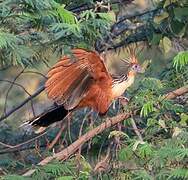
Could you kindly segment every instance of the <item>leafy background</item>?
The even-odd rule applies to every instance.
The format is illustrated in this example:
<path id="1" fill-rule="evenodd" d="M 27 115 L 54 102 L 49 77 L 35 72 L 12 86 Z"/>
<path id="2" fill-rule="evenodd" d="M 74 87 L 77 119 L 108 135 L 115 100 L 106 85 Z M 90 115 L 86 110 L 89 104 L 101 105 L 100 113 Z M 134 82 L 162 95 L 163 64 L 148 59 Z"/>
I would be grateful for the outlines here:
<path id="1" fill-rule="evenodd" d="M 0 69 L 0 110 L 2 117 L 0 127 L 0 173 L 2 179 L 79 179 L 134 179 L 138 180 L 157 179 L 188 179 L 188 95 L 184 94 L 172 100 L 165 99 L 164 94 L 188 84 L 188 78 L 187 24 L 188 18 L 188 5 L 186 0 L 140 1 L 115 1 L 109 1 L 110 9 L 107 7 L 108 1 L 104 2 L 105 7 L 99 5 L 97 1 L 45 0 L 6 0 L 0 2 Z M 23 122 L 42 112 L 53 103 L 47 99 L 45 92 L 34 98 L 21 108 L 10 116 L 3 118 L 8 112 L 34 93 L 45 81 L 45 75 L 49 68 L 64 54 L 70 54 L 70 48 L 79 47 L 106 52 L 106 62 L 111 72 L 120 73 L 123 69 L 119 60 L 127 55 L 126 50 L 127 45 L 138 42 L 138 49 L 142 49 L 139 58 L 141 62 L 145 62 L 148 66 L 145 73 L 137 77 L 135 84 L 126 92 L 126 96 L 130 99 L 129 104 L 123 106 L 115 101 L 106 116 L 115 116 L 120 113 L 138 110 L 135 115 L 114 127 L 107 129 L 101 134 L 96 136 L 81 147 L 79 152 L 65 161 L 54 161 L 42 167 L 35 165 L 46 157 L 65 148 L 85 133 L 103 122 L 105 118 L 99 117 L 96 113 L 86 109 L 74 113 L 71 122 L 65 129 L 53 149 L 48 148 L 49 143 L 54 139 L 61 128 L 60 124 L 39 136 L 20 127 Z M 35 172 L 30 178 L 21 176 L 25 171 L 36 168 Z"/>

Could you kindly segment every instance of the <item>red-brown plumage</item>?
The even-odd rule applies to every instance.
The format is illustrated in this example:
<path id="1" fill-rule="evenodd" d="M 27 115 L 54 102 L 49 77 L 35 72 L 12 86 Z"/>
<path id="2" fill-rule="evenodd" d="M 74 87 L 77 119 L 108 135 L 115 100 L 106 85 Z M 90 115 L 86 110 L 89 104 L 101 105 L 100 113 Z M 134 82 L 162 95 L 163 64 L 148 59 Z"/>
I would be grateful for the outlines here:
<path id="1" fill-rule="evenodd" d="M 101 113 L 105 113 L 108 109 L 111 101 L 111 95 L 112 79 L 107 70 L 103 62 L 98 53 L 90 51 L 87 51 L 83 49 L 74 49 L 72 51 L 73 55 L 72 59 L 66 56 L 59 61 L 55 65 L 48 73 L 48 79 L 45 85 L 47 94 L 50 99 L 52 99 L 60 104 L 66 103 L 66 102 L 71 96 L 74 91 L 71 89 L 78 87 L 78 81 L 82 81 L 87 74 L 90 78 L 89 86 L 86 91 L 81 95 L 84 97 L 74 97 L 76 102 L 76 98 L 80 98 L 78 103 L 76 105 L 72 106 L 67 105 L 65 108 L 69 110 L 75 108 L 90 107 L 97 111 Z M 74 86 L 75 83 L 75 87 Z"/>
<path id="2" fill-rule="evenodd" d="M 70 110 L 76 109 L 78 108 L 89 107 L 102 114 L 106 113 L 112 101 L 116 98 L 122 95 L 127 88 L 133 84 L 136 73 L 140 71 L 140 67 L 137 60 L 134 50 L 130 48 L 130 54 L 129 61 L 125 60 L 126 68 L 126 72 L 121 77 L 117 78 L 109 74 L 102 59 L 98 53 L 93 51 L 89 51 L 82 49 L 73 49 L 71 57 L 65 56 L 58 61 L 54 66 L 48 73 L 47 76 L 48 78 L 45 84 L 45 89 L 47 93 L 49 99 L 51 99 L 59 105 L 59 106 L 53 108 L 33 119 L 29 122 L 32 126 L 37 127 L 43 127 L 36 132 L 40 132 L 44 130 L 44 128 L 55 122 L 59 121 L 63 119 L 69 114 Z"/>

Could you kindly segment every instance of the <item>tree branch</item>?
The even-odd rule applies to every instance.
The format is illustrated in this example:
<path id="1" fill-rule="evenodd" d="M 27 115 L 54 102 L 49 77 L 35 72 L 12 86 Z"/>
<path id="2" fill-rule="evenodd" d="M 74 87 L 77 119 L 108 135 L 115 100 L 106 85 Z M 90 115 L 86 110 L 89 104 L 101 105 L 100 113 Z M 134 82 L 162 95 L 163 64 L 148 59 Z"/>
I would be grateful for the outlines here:
<path id="1" fill-rule="evenodd" d="M 188 93 L 188 85 L 185 86 L 180 88 L 168 93 L 169 94 L 166 94 L 165 98 L 168 99 L 173 99 L 177 97 L 178 96 L 182 95 L 186 93 Z"/>
<path id="2" fill-rule="evenodd" d="M 143 26 L 139 28 L 142 28 L 142 31 L 141 32 L 137 32 L 128 36 L 124 39 L 118 43 L 110 46 L 106 48 L 105 45 L 100 46 L 100 48 L 97 48 L 99 52 L 102 52 L 107 49 L 107 50 L 111 50 L 115 49 L 115 50 L 124 46 L 127 46 L 129 44 L 134 42 L 134 43 L 142 41 L 146 41 L 147 40 L 147 36 L 151 33 L 148 28 L 144 28 L 144 26 Z"/>
<path id="3" fill-rule="evenodd" d="M 72 8 L 68 8 L 68 10 L 73 12 L 76 13 L 80 13 L 80 12 L 92 9 L 96 8 L 95 7 L 95 5 L 89 5 L 86 3 L 84 4 L 83 4 L 79 6 Z M 122 3 L 126 5 L 127 4 L 131 3 L 131 2 L 135 0 L 111 0 L 110 3 L 110 4 L 114 5 L 115 4 L 121 4 Z M 105 6 L 109 4 L 107 3 L 102 4 Z"/>
<path id="4" fill-rule="evenodd" d="M 63 132 L 66 127 L 66 124 L 61 124 L 61 127 L 59 131 L 53 140 L 48 146 L 48 148 L 47 146 L 48 150 L 51 150 L 58 141 L 60 138 Z"/>
<path id="5" fill-rule="evenodd" d="M 77 140 L 70 145 L 68 147 L 52 156 L 47 157 L 39 163 L 37 164 L 43 166 L 45 165 L 54 159 L 61 160 L 65 160 L 72 154 L 76 152 L 79 148 L 81 146 L 86 142 L 95 136 L 99 134 L 105 130 L 126 119 L 129 117 L 130 117 L 130 113 L 123 113 L 111 118 L 107 118 L 107 120 L 100 125 L 93 129 L 88 132 L 82 136 Z M 35 171 L 34 169 L 32 170 L 30 170 L 23 174 L 23 176 L 28 176 L 32 175 Z"/>

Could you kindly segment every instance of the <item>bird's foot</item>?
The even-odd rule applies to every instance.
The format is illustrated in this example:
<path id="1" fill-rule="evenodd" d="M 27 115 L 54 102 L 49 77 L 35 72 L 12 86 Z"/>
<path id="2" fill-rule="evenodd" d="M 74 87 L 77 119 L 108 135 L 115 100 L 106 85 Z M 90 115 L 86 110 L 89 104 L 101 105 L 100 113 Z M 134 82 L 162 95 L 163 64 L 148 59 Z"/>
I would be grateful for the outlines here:
<path id="1" fill-rule="evenodd" d="M 127 97 L 121 96 L 119 97 L 118 97 L 120 104 L 122 104 L 124 106 L 128 104 L 129 100 Z"/>

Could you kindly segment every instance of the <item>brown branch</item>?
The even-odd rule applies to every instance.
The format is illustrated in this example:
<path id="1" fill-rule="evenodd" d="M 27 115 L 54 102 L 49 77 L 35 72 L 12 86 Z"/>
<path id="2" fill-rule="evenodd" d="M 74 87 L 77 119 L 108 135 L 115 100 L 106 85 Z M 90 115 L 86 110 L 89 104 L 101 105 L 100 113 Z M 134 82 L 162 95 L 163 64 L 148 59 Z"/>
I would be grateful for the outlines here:
<path id="1" fill-rule="evenodd" d="M 66 126 L 66 124 L 62 124 L 62 125 L 59 131 L 56 136 L 53 140 L 48 146 L 48 150 L 51 150 L 60 138 Z"/>
<path id="2" fill-rule="evenodd" d="M 165 98 L 168 99 L 173 99 L 177 97 L 178 96 L 182 95 L 186 93 L 188 93 L 188 85 L 187 85 L 185 86 L 184 86 L 180 88 L 168 93 L 169 94 L 166 94 Z"/>
<path id="3" fill-rule="evenodd" d="M 138 137 L 141 142 L 143 142 L 143 138 L 140 132 L 139 133 L 139 129 L 138 129 L 134 119 L 132 115 L 131 122 L 131 124 L 135 133 Z"/>
<path id="4" fill-rule="evenodd" d="M 5 147 L 8 147 L 0 151 L 0 154 L 3 154 L 4 152 L 8 153 L 6 152 L 13 152 L 18 150 L 18 148 L 19 150 L 21 146 L 24 146 L 28 144 L 32 144 L 30 143 L 38 139 L 48 133 L 46 132 L 43 133 L 33 138 L 19 144 L 13 145 L 6 144 L 2 142 L 0 142 L 0 146 L 1 145 Z"/>
<path id="5" fill-rule="evenodd" d="M 72 154 L 76 152 L 79 148 L 81 146 L 86 142 L 95 136 L 99 134 L 105 130 L 126 119 L 129 117 L 130 117 L 130 113 L 123 113 L 111 118 L 107 118 L 107 120 L 100 125 L 83 135 L 77 140 L 70 145 L 68 147 L 52 156 L 47 157 L 39 163 L 37 164 L 43 166 L 50 162 L 54 159 L 61 160 L 65 160 Z M 32 170 L 30 170 L 23 174 L 23 176 L 28 176 L 32 175 L 35 171 L 34 169 Z"/>

